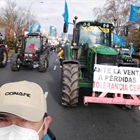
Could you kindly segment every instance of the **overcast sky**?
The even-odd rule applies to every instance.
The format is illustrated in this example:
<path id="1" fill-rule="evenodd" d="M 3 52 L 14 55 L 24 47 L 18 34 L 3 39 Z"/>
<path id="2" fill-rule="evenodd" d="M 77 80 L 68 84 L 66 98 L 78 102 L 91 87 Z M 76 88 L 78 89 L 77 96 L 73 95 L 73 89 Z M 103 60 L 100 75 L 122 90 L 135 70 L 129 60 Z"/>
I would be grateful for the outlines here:
<path id="1" fill-rule="evenodd" d="M 49 30 L 49 26 L 52 25 L 56 27 L 59 35 L 62 32 L 63 28 L 64 19 L 63 19 L 62 15 L 64 12 L 64 6 L 65 0 L 12 0 L 10 1 L 15 1 L 19 7 L 20 6 L 26 8 L 27 10 L 31 9 L 31 13 L 33 13 L 36 17 L 37 19 L 40 23 L 42 28 L 48 30 Z M 69 22 L 72 22 L 75 15 L 77 15 L 79 21 L 85 19 L 94 19 L 92 9 L 95 7 L 102 7 L 105 3 L 106 0 L 66 0 L 68 6 L 69 16 Z M 73 32 L 72 31 L 72 25 L 69 25 L 69 33 Z M 0 0 L 1 4 L 0 5 L 3 5 L 4 1 L 5 0 Z M 44 3 L 41 3 L 42 2 Z"/>

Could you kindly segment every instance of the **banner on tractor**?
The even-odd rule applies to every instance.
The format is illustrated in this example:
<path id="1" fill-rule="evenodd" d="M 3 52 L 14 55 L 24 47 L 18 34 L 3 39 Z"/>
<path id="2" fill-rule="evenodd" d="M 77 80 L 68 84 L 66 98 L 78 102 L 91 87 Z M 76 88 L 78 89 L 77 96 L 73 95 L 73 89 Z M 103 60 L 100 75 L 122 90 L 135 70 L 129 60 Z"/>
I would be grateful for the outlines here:
<path id="1" fill-rule="evenodd" d="M 140 22 L 140 6 L 138 6 L 130 5 L 130 14 L 129 21 L 132 22 Z"/>
<path id="2" fill-rule="evenodd" d="M 140 95 L 140 70 L 139 68 L 129 67 L 121 67 L 115 66 L 103 65 L 95 64 L 94 68 L 93 83 L 93 91 L 103 92 L 110 93 L 114 93 L 131 94 Z"/>

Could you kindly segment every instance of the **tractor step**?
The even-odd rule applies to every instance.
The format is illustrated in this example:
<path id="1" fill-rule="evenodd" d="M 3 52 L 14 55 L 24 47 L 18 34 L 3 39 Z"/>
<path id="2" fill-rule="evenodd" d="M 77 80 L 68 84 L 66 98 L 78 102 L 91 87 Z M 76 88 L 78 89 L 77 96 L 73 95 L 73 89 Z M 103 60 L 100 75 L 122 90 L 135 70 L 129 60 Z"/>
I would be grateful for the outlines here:
<path id="1" fill-rule="evenodd" d="M 90 84 L 91 81 L 89 77 L 81 77 L 83 78 L 78 81 L 81 82 L 89 82 Z"/>

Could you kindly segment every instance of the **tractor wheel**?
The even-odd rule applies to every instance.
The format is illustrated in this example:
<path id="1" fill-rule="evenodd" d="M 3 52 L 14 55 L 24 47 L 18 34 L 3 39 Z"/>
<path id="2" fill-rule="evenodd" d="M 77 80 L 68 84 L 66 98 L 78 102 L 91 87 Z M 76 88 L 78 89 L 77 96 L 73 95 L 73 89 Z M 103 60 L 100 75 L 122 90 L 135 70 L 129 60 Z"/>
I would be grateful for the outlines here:
<path id="1" fill-rule="evenodd" d="M 67 64 L 63 64 L 62 71 L 62 105 L 64 106 L 71 107 L 69 106 L 73 107 L 77 106 L 78 102 L 79 92 L 79 88 L 78 83 L 79 75 L 78 64 L 74 64 L 68 63 Z"/>
<path id="2" fill-rule="evenodd" d="M 45 55 L 47 62 L 47 69 L 49 67 L 49 63 L 48 59 L 49 55 L 49 50 L 47 49 L 45 49 L 42 54 L 43 55 Z"/>
<path id="3" fill-rule="evenodd" d="M 48 61 L 46 57 L 46 55 L 40 55 L 39 64 L 38 71 L 41 72 L 46 72 L 48 65 Z"/>
<path id="4" fill-rule="evenodd" d="M 0 47 L 0 67 L 5 67 L 7 64 L 8 59 L 8 55 L 6 50 L 5 47 Z"/>
<path id="5" fill-rule="evenodd" d="M 12 54 L 10 58 L 10 66 L 12 71 L 19 71 L 20 69 L 20 56 L 19 58 L 18 54 Z"/>
<path id="6" fill-rule="evenodd" d="M 47 49 L 45 49 L 42 54 L 44 55 L 48 55 L 49 54 L 49 50 Z"/>

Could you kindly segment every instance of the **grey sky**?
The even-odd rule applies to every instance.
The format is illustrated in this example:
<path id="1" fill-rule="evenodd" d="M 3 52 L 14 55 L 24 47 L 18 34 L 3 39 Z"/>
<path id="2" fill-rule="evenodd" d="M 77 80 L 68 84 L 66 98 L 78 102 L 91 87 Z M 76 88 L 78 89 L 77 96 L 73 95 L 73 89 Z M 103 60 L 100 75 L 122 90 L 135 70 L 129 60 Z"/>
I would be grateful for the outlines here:
<path id="1" fill-rule="evenodd" d="M 64 12 L 64 6 L 65 0 L 11 0 L 16 2 L 18 6 L 20 6 L 26 8 L 28 11 L 31 6 L 31 13 L 35 13 L 34 14 L 37 18 L 37 19 L 40 23 L 42 28 L 48 30 L 50 25 L 54 25 L 57 29 L 59 35 L 62 32 L 63 26 L 64 21 L 62 15 Z M 76 14 L 78 16 L 78 20 L 89 19 L 94 19 L 92 9 L 95 7 L 100 7 L 104 5 L 106 0 L 66 0 L 67 2 L 69 13 L 69 22 L 73 22 L 73 18 Z M 72 31 L 72 25 L 69 25 L 69 33 L 73 32 Z M 4 2 L 4 0 L 0 0 L 1 6 Z M 42 1 L 44 3 L 39 3 Z"/>

